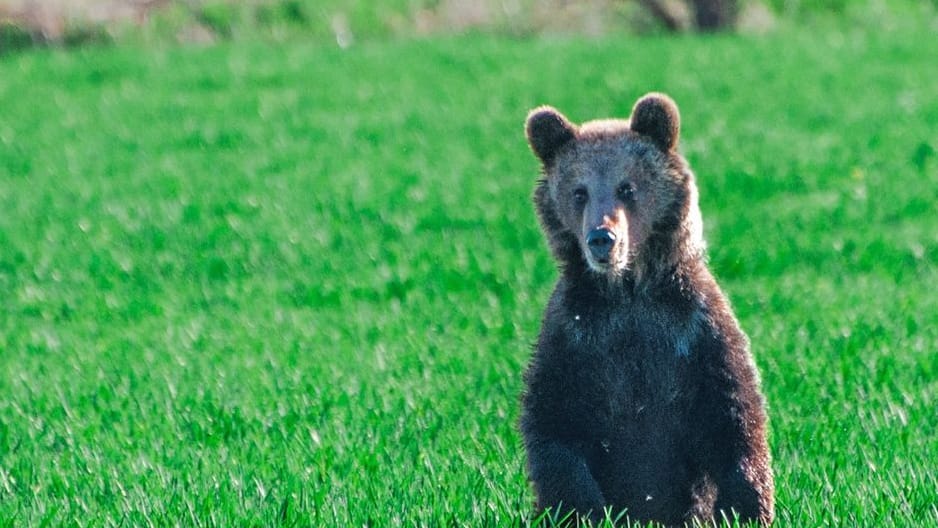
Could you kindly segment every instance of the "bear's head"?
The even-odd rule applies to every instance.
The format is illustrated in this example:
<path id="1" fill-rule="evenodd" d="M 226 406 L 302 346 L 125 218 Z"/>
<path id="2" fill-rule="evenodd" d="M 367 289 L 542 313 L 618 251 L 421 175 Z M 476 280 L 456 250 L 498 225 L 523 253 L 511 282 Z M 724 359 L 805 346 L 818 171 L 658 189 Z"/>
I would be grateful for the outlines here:
<path id="1" fill-rule="evenodd" d="M 630 276 L 637 280 L 662 273 L 672 273 L 674 266 L 686 259 L 700 259 L 703 252 L 702 232 L 694 177 L 683 157 L 677 151 L 680 118 L 676 104 L 664 94 L 651 93 L 637 100 L 629 120 L 614 119 L 591 121 L 577 126 L 552 107 L 539 107 L 530 112 L 526 122 L 526 133 L 531 148 L 541 161 L 544 175 L 536 190 L 534 199 L 541 222 L 556 257 L 566 267 L 580 267 L 611 278 Z"/>

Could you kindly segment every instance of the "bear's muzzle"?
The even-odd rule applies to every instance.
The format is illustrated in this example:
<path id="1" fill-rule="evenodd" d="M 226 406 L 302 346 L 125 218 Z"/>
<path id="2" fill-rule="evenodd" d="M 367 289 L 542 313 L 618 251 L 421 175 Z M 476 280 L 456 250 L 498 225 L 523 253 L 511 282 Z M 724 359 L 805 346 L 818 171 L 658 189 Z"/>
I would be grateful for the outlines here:
<path id="1" fill-rule="evenodd" d="M 611 253 L 617 238 L 615 234 L 611 230 L 604 228 L 598 228 L 590 231 L 587 236 L 586 241 L 590 252 L 595 260 L 601 264 L 607 264 L 610 260 Z"/>

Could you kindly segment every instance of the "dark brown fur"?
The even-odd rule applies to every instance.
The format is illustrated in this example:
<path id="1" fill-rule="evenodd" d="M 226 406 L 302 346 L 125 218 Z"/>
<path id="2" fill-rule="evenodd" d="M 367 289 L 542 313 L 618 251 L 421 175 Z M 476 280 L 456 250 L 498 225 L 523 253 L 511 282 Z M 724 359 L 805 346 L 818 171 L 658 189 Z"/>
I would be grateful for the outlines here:
<path id="1" fill-rule="evenodd" d="M 543 164 L 544 178 L 536 188 L 534 199 L 539 218 L 562 272 L 548 305 L 532 361 L 525 375 L 521 428 L 528 456 L 528 470 L 540 508 L 558 508 L 597 520 L 605 509 L 626 513 L 631 520 L 652 520 L 672 525 L 734 516 L 769 524 L 774 517 L 773 480 L 767 443 L 765 406 L 747 340 L 721 290 L 706 267 L 694 176 L 677 150 L 679 119 L 676 106 L 668 97 L 653 93 L 638 101 L 630 121 L 599 121 L 577 126 L 548 106 L 533 110 L 526 123 L 529 142 Z M 617 235 L 608 264 L 591 260 L 583 237 L 599 226 Z M 589 195 L 584 204 L 573 199 L 574 191 Z"/>

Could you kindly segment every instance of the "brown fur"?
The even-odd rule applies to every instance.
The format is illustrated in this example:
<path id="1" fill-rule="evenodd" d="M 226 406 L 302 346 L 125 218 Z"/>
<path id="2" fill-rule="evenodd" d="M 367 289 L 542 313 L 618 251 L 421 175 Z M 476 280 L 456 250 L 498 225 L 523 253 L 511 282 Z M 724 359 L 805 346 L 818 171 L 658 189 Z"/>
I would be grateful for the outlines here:
<path id="1" fill-rule="evenodd" d="M 706 266 L 696 185 L 687 163 L 677 152 L 680 119 L 676 105 L 666 96 L 651 93 L 637 102 L 630 120 L 601 120 L 577 126 L 551 107 L 540 107 L 529 114 L 526 130 L 531 147 L 542 162 L 544 175 L 533 196 L 541 223 L 562 272 L 545 313 L 534 355 L 525 376 L 521 428 L 528 456 L 528 471 L 541 508 L 558 508 L 597 520 L 605 507 L 624 512 L 633 520 L 653 520 L 673 525 L 728 516 L 770 524 L 774 516 L 774 487 L 767 442 L 765 406 L 748 343 L 727 301 Z M 605 261 L 590 253 L 588 233 L 599 228 L 615 239 Z"/>

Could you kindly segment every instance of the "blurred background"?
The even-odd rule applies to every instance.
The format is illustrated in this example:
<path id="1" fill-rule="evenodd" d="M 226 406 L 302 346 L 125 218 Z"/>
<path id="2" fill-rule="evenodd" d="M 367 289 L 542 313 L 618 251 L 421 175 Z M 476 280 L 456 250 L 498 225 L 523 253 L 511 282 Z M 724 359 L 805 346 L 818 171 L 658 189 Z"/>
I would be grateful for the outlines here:
<path id="1" fill-rule="evenodd" d="M 934 18 L 938 0 L 499 0 L 391 0 L 380 2 L 361 0 L 0 0 L 0 50 L 7 51 L 40 45 L 74 45 L 139 40 L 150 43 L 170 41 L 200 43 L 250 36 L 280 39 L 298 35 L 345 47 L 359 40 L 458 32 L 489 32 L 520 36 L 549 33 L 574 33 L 596 35 L 624 31 L 637 34 L 729 30 L 764 33 L 780 26 L 835 23 L 884 28 L 908 19 Z"/>

